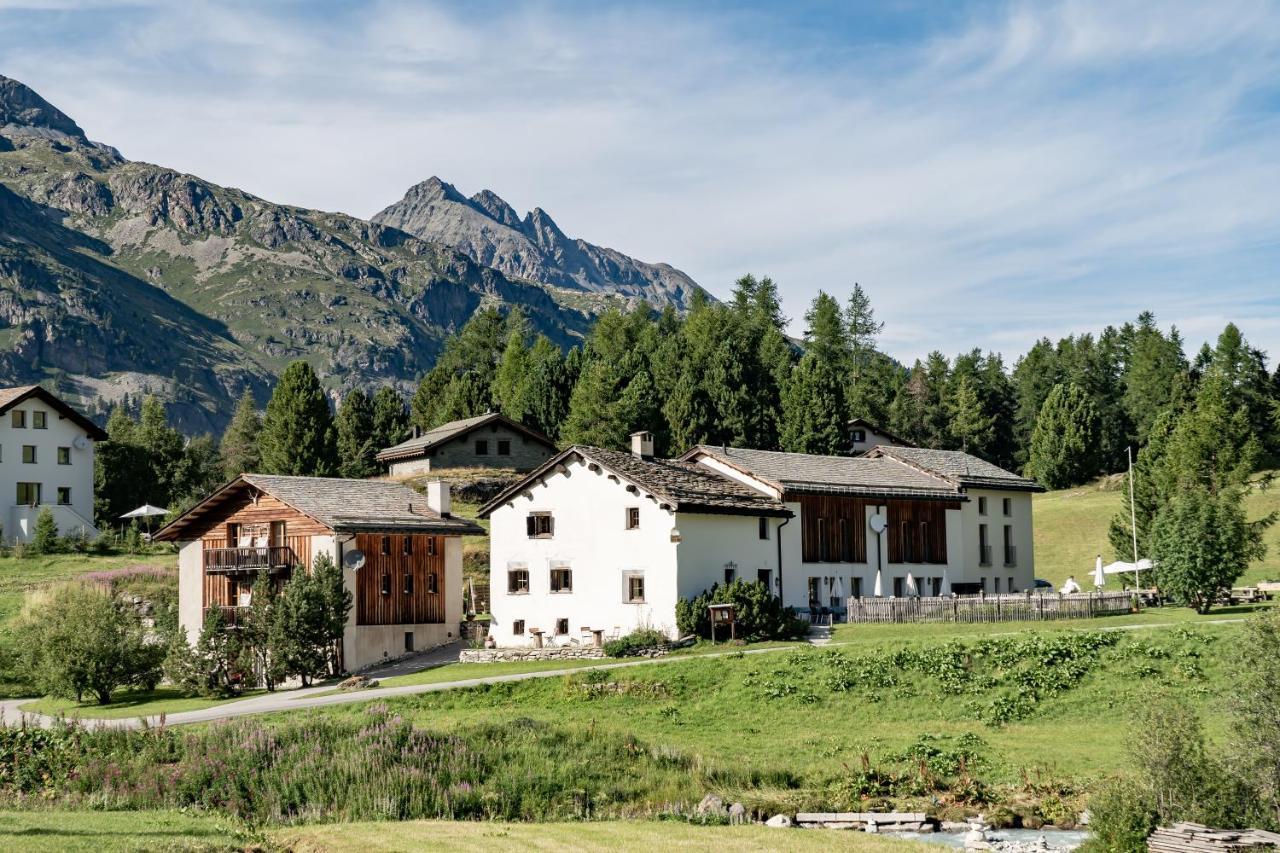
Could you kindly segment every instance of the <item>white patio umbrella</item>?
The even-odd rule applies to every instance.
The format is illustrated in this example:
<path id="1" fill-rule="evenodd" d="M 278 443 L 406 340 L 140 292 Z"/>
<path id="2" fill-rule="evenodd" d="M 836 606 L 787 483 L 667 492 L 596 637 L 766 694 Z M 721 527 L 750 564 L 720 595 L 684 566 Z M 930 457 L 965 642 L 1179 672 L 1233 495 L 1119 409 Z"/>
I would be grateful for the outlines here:
<path id="1" fill-rule="evenodd" d="M 124 520 L 144 519 L 149 535 L 150 527 L 150 519 L 157 516 L 166 516 L 169 510 L 148 504 L 143 505 L 120 516 L 119 519 Z"/>
<path id="2" fill-rule="evenodd" d="M 913 573 L 909 572 L 906 578 L 905 588 L 906 595 L 909 597 L 915 597 L 919 595 L 917 584 L 915 579 Z"/>
<path id="3" fill-rule="evenodd" d="M 1101 588 L 1105 586 L 1105 575 L 1101 556 L 1099 554 L 1096 559 L 1096 563 L 1094 573 L 1094 583 L 1097 588 Z"/>
<path id="4" fill-rule="evenodd" d="M 878 569 L 875 579 L 874 590 L 874 596 L 878 598 L 883 596 L 882 587 L 882 571 Z"/>
<path id="5" fill-rule="evenodd" d="M 833 595 L 838 599 L 843 600 L 844 596 L 842 577 L 836 577 Z"/>
<path id="6" fill-rule="evenodd" d="M 952 593 L 947 566 L 944 564 L 940 593 L 943 596 L 950 596 Z"/>

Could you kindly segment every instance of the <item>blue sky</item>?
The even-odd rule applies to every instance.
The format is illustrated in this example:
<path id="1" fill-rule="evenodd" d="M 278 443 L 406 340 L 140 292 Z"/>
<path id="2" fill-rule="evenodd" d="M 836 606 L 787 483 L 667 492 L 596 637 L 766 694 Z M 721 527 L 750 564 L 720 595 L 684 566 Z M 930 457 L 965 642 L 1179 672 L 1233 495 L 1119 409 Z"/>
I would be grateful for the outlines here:
<path id="1" fill-rule="evenodd" d="M 1093 330 L 1151 308 L 1164 325 L 1176 323 L 1193 348 L 1234 319 L 1254 344 L 1280 355 L 1280 5 L 1263 2 L 798 3 L 126 3 L 86 0 L 0 0 L 0 71 L 29 84 L 127 157 L 168 165 L 278 201 L 369 216 L 433 173 L 469 194 L 489 187 L 522 211 L 540 205 L 570 234 L 679 267 L 720 296 L 742 272 L 771 275 L 780 283 L 789 315 L 799 318 L 819 287 L 843 297 L 857 280 L 868 290 L 886 326 L 882 345 L 900 358 L 980 347 L 1015 357 L 1039 336 Z"/>

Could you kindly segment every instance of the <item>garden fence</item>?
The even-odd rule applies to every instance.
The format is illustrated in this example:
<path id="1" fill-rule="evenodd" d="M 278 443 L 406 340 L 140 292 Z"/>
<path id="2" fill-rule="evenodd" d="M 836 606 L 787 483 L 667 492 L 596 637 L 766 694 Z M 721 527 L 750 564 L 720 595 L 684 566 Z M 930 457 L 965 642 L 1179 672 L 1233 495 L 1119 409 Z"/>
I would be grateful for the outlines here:
<path id="1" fill-rule="evenodd" d="M 1071 595 L 1034 593 L 953 597 L 858 598 L 848 599 L 846 621 L 852 623 L 902 623 L 939 621 L 980 623 L 1010 621 L 1036 621 L 1081 618 L 1129 613 L 1133 603 L 1133 596 L 1127 592 L 1103 592 Z"/>

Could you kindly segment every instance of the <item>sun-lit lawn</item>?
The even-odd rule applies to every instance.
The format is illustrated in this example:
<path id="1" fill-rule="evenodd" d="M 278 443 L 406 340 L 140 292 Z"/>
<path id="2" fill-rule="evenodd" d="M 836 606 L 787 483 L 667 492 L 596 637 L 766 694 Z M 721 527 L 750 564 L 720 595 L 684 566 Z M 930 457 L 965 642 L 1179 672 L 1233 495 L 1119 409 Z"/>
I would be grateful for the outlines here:
<path id="1" fill-rule="evenodd" d="M 32 557 L 0 557 L 0 625 L 11 619 L 20 611 L 27 592 L 49 584 L 72 579 L 91 572 L 106 571 L 139 565 L 176 568 L 177 558 L 174 552 L 148 555 L 115 555 L 107 556 L 76 554 L 61 554 Z"/>
<path id="2" fill-rule="evenodd" d="M 1127 507 L 1126 494 L 1118 489 L 1102 489 L 1096 482 L 1082 487 L 1043 493 L 1033 496 L 1033 512 L 1036 576 L 1048 580 L 1058 588 L 1072 573 L 1086 588 L 1098 554 L 1107 562 L 1115 558 L 1108 539 L 1108 529 L 1112 516 Z M 1265 559 L 1252 565 L 1237 585 L 1249 585 L 1264 580 L 1280 580 L 1280 525 L 1275 525 L 1264 534 L 1269 549 Z M 1280 484 L 1265 491 L 1255 487 L 1248 496 L 1246 504 L 1251 519 L 1261 518 L 1273 511 L 1280 511 Z M 1120 559 L 1132 559 L 1127 552 Z"/>
<path id="3" fill-rule="evenodd" d="M 20 711 L 55 716 L 60 715 L 90 719 L 118 719 L 139 716 L 152 716 L 198 710 L 262 694 L 263 690 L 251 690 L 238 697 L 226 699 L 183 696 L 178 690 L 167 688 L 159 688 L 154 691 L 121 691 L 113 696 L 113 701 L 108 705 L 100 705 L 93 701 L 79 703 L 69 700 L 46 697 L 22 704 Z"/>
<path id="4" fill-rule="evenodd" d="M 90 851 L 94 853 L 115 853 L 119 851 L 193 850 L 211 851 L 251 849 L 260 838 L 225 816 L 171 811 L 0 811 L 0 849 L 24 853 L 62 853 L 66 851 Z"/>

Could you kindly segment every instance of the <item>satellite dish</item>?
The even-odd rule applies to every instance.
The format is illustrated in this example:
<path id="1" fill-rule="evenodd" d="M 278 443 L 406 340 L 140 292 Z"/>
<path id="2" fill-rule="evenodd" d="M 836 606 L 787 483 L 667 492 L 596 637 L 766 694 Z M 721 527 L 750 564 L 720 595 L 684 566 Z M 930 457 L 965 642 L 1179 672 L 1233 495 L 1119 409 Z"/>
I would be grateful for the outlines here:
<path id="1" fill-rule="evenodd" d="M 869 522 L 871 529 L 878 534 L 883 532 L 887 526 L 887 522 L 885 516 L 880 514 L 876 514 L 870 517 Z"/>
<path id="2" fill-rule="evenodd" d="M 343 559 L 344 565 L 353 571 L 359 570 L 365 563 L 365 555 L 363 551 L 358 549 L 353 549 L 344 553 Z"/>
<path id="3" fill-rule="evenodd" d="M 87 438 L 81 435 L 76 435 L 73 440 L 73 445 L 76 450 L 84 450 L 88 445 Z"/>

